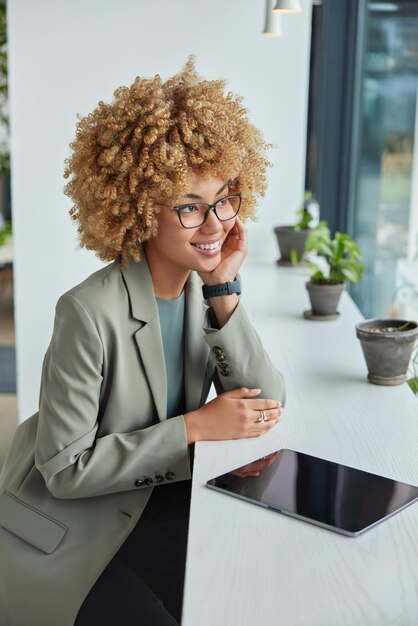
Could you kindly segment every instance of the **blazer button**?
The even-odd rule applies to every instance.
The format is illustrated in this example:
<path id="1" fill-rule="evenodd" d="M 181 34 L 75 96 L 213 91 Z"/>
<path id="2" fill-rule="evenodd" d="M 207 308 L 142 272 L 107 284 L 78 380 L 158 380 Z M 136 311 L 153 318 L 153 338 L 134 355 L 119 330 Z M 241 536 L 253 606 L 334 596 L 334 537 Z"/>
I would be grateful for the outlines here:
<path id="1" fill-rule="evenodd" d="M 165 475 L 165 477 L 168 481 L 172 481 L 175 477 L 175 475 L 172 471 L 168 471 Z"/>
<path id="2" fill-rule="evenodd" d="M 216 359 L 219 361 L 217 362 L 221 362 L 225 361 L 225 356 L 222 354 L 218 355 L 217 354 Z"/>
<path id="3" fill-rule="evenodd" d="M 225 376 L 225 377 L 229 375 L 230 371 L 225 369 L 221 371 L 221 375 Z"/>
<path id="4" fill-rule="evenodd" d="M 154 480 L 155 483 L 159 484 L 163 482 L 164 481 L 164 477 L 162 475 L 158 474 L 156 474 Z"/>
<path id="5" fill-rule="evenodd" d="M 213 349 L 214 354 L 217 355 L 221 355 L 222 353 L 222 349 L 218 346 L 214 346 Z"/>
<path id="6" fill-rule="evenodd" d="M 153 483 L 153 479 L 150 477 L 145 477 L 144 482 L 145 485 L 148 486 L 152 485 Z"/>
<path id="7" fill-rule="evenodd" d="M 144 481 L 140 479 L 135 480 L 135 483 L 134 483 L 136 487 L 140 487 L 144 486 Z"/>

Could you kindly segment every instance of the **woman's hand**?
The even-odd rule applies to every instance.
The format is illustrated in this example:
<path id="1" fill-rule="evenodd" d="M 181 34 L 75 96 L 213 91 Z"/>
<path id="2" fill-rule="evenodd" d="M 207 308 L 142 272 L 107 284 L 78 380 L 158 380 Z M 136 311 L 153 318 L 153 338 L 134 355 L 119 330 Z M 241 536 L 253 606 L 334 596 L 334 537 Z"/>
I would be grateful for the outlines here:
<path id="1" fill-rule="evenodd" d="M 222 246 L 221 253 L 221 260 L 218 266 L 211 272 L 203 272 L 199 274 L 205 284 L 210 285 L 233 281 L 237 274 L 247 254 L 247 235 L 246 230 L 242 222 L 237 215 L 234 225 L 229 232 Z"/>
<path id="2" fill-rule="evenodd" d="M 261 390 L 243 387 L 222 393 L 214 399 L 195 411 L 185 414 L 185 420 L 188 444 L 203 440 L 219 440 L 236 439 L 259 436 L 269 430 L 280 420 L 282 413 L 282 407 L 280 402 L 269 399 L 256 399 Z M 265 421 L 257 421 L 261 415 L 260 411 L 264 411 Z"/>

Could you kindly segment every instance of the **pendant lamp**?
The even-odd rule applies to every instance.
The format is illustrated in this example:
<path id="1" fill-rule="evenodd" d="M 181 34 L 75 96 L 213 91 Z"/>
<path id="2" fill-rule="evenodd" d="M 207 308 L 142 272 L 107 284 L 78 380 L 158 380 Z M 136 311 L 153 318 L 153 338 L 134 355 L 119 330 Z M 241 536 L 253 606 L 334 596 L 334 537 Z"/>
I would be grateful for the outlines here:
<path id="1" fill-rule="evenodd" d="M 299 13 L 302 11 L 300 3 L 300 0 L 277 0 L 272 12 L 285 13 Z"/>
<path id="2" fill-rule="evenodd" d="M 282 35 L 281 20 L 281 15 L 272 11 L 275 0 L 266 0 L 265 21 L 264 29 L 261 33 L 263 37 L 278 37 Z"/>

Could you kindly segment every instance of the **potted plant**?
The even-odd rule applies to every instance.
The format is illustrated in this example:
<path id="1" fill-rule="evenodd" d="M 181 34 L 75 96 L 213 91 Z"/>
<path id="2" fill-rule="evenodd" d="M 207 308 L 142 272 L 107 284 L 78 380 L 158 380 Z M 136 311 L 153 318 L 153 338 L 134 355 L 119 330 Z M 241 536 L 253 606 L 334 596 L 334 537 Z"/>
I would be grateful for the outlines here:
<path id="1" fill-rule="evenodd" d="M 316 217 L 313 213 L 318 212 L 318 204 L 313 200 L 311 192 L 305 192 L 303 205 L 297 211 L 297 222 L 293 225 L 278 226 L 274 228 L 279 249 L 280 257 L 277 262 L 280 265 L 290 266 L 295 265 L 301 260 L 305 250 L 305 242 L 310 230 L 315 224 Z"/>
<path id="2" fill-rule="evenodd" d="M 311 310 L 304 313 L 305 318 L 317 320 L 329 320 L 338 318 L 337 306 L 346 281 L 357 283 L 362 278 L 364 269 L 361 252 L 357 243 L 347 234 L 336 232 L 332 240 L 327 221 L 321 221 L 317 227 L 309 233 L 305 243 L 305 250 L 309 253 L 316 253 L 315 262 L 311 261 L 309 265 L 312 274 L 306 285 L 311 303 Z"/>
<path id="3" fill-rule="evenodd" d="M 418 324 L 412 321 L 389 319 L 372 319 L 361 322 L 356 325 L 356 333 L 361 343 L 368 370 L 368 380 L 372 383 L 380 385 L 399 385 L 406 381 L 406 375 L 411 356 L 418 333 Z M 418 380 L 415 376 L 415 385 Z"/>

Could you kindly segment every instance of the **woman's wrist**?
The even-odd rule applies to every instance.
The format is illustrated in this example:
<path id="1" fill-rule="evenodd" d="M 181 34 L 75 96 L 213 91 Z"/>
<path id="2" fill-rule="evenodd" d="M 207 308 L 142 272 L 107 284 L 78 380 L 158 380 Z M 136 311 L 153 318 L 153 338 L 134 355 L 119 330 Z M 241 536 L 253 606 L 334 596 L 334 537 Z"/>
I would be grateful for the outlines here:
<path id="1" fill-rule="evenodd" d="M 209 300 L 215 297 L 230 295 L 235 294 L 240 295 L 241 291 L 240 283 L 238 279 L 234 277 L 234 280 L 210 285 L 206 284 L 202 284 L 202 294 L 205 299 Z"/>
<path id="2" fill-rule="evenodd" d="M 186 431 L 187 441 L 188 445 L 192 444 L 199 440 L 198 430 L 196 422 L 196 413 L 197 412 L 194 411 L 184 414 L 184 419 Z"/>
<path id="3" fill-rule="evenodd" d="M 230 294 L 232 295 L 218 296 L 209 299 L 210 304 L 217 321 L 220 330 L 226 324 L 232 315 L 236 308 L 239 302 L 237 294 Z"/>
<path id="4" fill-rule="evenodd" d="M 216 276 L 211 273 L 207 275 L 205 275 L 204 279 L 202 276 L 203 283 L 208 286 L 211 286 L 219 284 L 223 284 L 227 282 L 232 282 L 236 279 L 236 274 L 232 275 L 228 274 L 229 275 Z"/>

